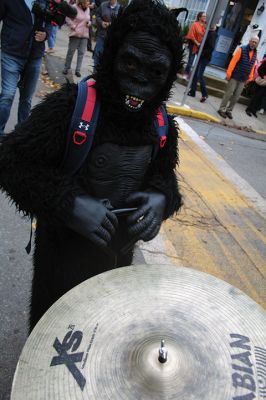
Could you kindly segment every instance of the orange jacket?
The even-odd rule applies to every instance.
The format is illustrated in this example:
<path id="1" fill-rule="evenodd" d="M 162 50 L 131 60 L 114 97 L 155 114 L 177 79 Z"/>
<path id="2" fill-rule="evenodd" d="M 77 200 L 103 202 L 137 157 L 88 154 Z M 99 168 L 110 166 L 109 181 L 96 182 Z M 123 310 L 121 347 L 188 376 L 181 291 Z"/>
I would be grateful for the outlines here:
<path id="1" fill-rule="evenodd" d="M 240 46 L 236 51 L 231 60 L 228 67 L 226 74 L 226 79 L 229 80 L 231 79 L 231 76 L 236 66 L 240 59 L 242 54 L 242 50 Z M 253 80 L 254 73 L 257 60 L 256 60 L 252 68 L 248 78 L 248 81 Z M 254 50 L 250 50 L 249 53 L 249 59 L 251 60 L 253 56 Z"/>
<path id="2" fill-rule="evenodd" d="M 194 44 L 192 49 L 192 53 L 194 54 L 198 52 L 198 47 L 195 43 L 196 40 L 199 43 L 201 43 L 205 33 L 206 27 L 201 22 L 195 21 L 191 26 L 186 37 L 187 39 L 191 40 Z"/>

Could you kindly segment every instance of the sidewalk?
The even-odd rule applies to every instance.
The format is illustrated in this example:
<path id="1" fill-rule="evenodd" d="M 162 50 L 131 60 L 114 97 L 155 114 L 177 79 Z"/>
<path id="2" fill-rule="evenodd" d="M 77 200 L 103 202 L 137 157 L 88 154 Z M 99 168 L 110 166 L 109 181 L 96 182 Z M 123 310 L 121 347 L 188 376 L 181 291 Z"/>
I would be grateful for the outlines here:
<path id="1" fill-rule="evenodd" d="M 246 105 L 237 103 L 233 111 L 233 119 L 226 118 L 226 119 L 221 118 L 217 112 L 221 103 L 221 99 L 210 95 L 205 103 L 200 103 L 201 93 L 197 91 L 195 98 L 187 96 L 185 107 L 180 108 L 180 103 L 184 94 L 186 87 L 181 84 L 176 82 L 173 90 L 173 94 L 169 102 L 169 111 L 177 114 L 178 115 L 189 116 L 200 119 L 213 121 L 229 127 L 260 133 L 266 135 L 266 112 L 263 116 L 257 112 L 258 118 L 250 117 L 245 113 Z"/>
<path id="2" fill-rule="evenodd" d="M 237 103 L 233 111 L 233 120 L 227 119 L 222 119 L 217 112 L 221 101 L 221 99 L 210 95 L 205 103 L 200 103 L 200 94 L 198 91 L 195 98 L 187 97 L 185 106 L 181 108 L 180 105 L 186 87 L 177 82 L 174 85 L 172 92 L 173 93 L 168 103 L 168 108 L 169 112 L 179 115 L 186 116 L 219 123 L 226 126 L 253 132 L 261 133 L 266 135 L 266 113 L 263 115 L 258 114 L 258 118 L 248 116 L 245 112 L 246 106 L 242 104 Z M 49 75 L 52 81 L 58 84 L 66 83 L 66 76 L 62 74 L 63 67 L 68 45 L 68 32 L 67 27 L 63 26 L 58 32 L 55 48 L 55 53 L 46 56 L 46 63 Z M 92 53 L 86 51 L 81 70 L 82 77 L 92 73 L 93 64 Z M 75 77 L 71 72 L 67 77 L 71 81 L 78 82 L 80 78 Z M 76 53 L 72 62 L 72 70 L 74 70 L 76 59 Z"/>

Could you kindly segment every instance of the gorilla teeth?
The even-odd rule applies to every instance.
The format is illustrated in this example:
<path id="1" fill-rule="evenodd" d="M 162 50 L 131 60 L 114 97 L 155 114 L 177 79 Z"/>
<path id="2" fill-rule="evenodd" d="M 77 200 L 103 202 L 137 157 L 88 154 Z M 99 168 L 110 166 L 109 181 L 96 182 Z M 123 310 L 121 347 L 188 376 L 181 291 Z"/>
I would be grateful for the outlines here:
<path id="1" fill-rule="evenodd" d="M 141 99 L 133 96 L 127 95 L 126 94 L 125 104 L 130 108 L 135 110 L 140 109 L 144 102 L 145 101 Z"/>

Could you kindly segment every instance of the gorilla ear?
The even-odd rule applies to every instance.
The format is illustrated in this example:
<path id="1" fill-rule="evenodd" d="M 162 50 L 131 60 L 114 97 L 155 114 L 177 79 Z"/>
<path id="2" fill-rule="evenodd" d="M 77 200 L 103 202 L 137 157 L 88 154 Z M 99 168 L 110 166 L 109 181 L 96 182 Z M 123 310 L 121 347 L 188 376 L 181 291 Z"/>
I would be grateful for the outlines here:
<path id="1" fill-rule="evenodd" d="M 182 12 L 186 12 L 185 20 L 185 22 L 188 16 L 188 9 L 186 8 L 174 8 L 176 9 L 172 9 L 171 11 L 174 15 L 177 18 L 180 13 Z"/>

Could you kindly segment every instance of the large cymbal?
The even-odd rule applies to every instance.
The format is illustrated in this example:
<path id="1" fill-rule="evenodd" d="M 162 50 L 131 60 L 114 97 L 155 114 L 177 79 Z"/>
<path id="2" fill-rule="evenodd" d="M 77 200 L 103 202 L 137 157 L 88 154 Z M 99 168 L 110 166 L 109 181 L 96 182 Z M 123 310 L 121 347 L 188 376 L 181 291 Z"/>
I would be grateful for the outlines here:
<path id="1" fill-rule="evenodd" d="M 162 265 L 139 265 L 112 270 L 92 278 L 74 288 L 53 305 L 37 325 L 28 339 L 19 360 L 13 384 L 11 400 L 72 400 L 76 399 L 111 400 L 247 400 L 266 398 L 266 317 L 263 309 L 242 292 L 226 283 L 211 276 L 191 269 Z"/>

